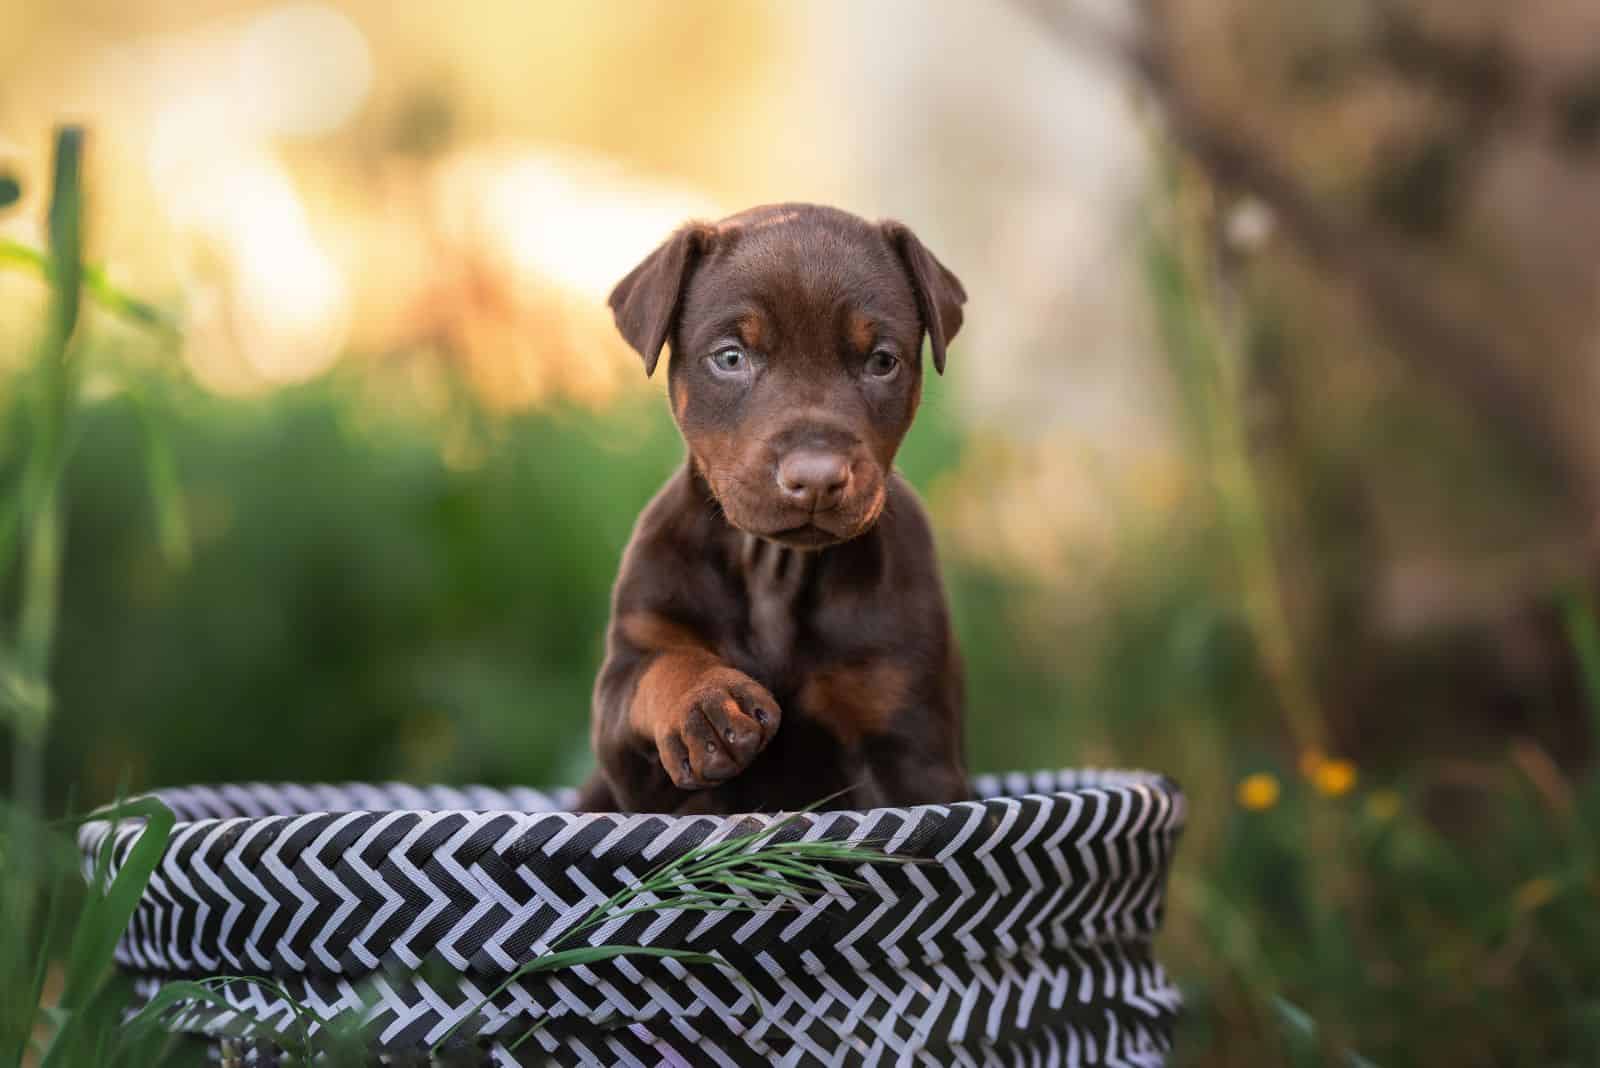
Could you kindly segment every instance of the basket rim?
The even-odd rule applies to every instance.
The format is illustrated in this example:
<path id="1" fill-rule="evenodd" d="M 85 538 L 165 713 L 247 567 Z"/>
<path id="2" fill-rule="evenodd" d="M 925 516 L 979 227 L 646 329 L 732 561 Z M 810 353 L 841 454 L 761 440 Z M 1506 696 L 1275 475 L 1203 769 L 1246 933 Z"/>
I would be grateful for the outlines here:
<path id="1" fill-rule="evenodd" d="M 768 901 L 753 911 L 749 936 L 722 931 L 723 918 L 662 914 L 630 918 L 629 944 L 689 946 L 726 937 L 761 939 L 774 960 L 841 954 L 853 965 L 896 952 L 905 961 L 1005 956 L 1114 938 L 1147 939 L 1159 927 L 1166 873 L 1186 816 L 1183 795 L 1170 779 L 1147 771 L 1070 770 L 980 777 L 973 784 L 981 799 L 942 805 L 735 816 L 575 813 L 553 808 L 567 794 L 373 784 L 196 787 L 156 793 L 203 816 L 179 821 L 118 950 L 118 962 L 134 973 L 366 973 L 393 959 L 411 967 L 437 951 L 451 966 L 478 974 L 505 973 L 641 871 L 694 848 L 770 830 L 784 838 L 870 843 L 888 860 L 919 856 L 926 864 L 876 868 L 867 892 L 836 888 L 792 915 Z M 108 848 L 111 872 L 119 870 L 145 826 L 131 821 L 91 821 L 79 834 L 87 875 Z M 258 816 L 224 816 L 230 797 L 279 810 Z M 841 926 L 848 937 L 817 940 L 812 924 Z M 938 908 L 938 921 L 914 930 L 908 925 L 925 908 Z M 614 937 L 601 927 L 585 939 Z M 435 803 L 433 808 L 397 807 L 404 803 Z"/>
<path id="2" fill-rule="evenodd" d="M 816 818 L 855 816 L 864 822 L 895 814 L 911 816 L 936 812 L 947 817 L 984 809 L 988 804 L 1034 798 L 1059 799 L 1098 791 L 1147 790 L 1163 796 L 1170 807 L 1161 829 L 1181 832 L 1187 825 L 1188 797 L 1175 779 L 1162 773 L 1136 768 L 1064 768 L 986 773 L 971 776 L 975 797 L 959 802 L 850 809 L 807 809 L 715 815 L 684 815 L 644 812 L 574 812 L 570 807 L 577 797 L 576 788 L 431 784 L 402 782 L 255 780 L 187 784 L 156 788 L 128 797 L 123 804 L 153 798 L 175 810 L 174 834 L 196 825 L 352 813 L 473 814 L 495 812 L 555 818 L 578 825 L 607 820 L 647 818 L 682 823 L 711 821 L 721 830 L 753 831 L 798 816 Z M 143 826 L 143 817 L 108 818 L 116 804 L 99 807 L 80 823 L 77 840 L 87 859 L 114 830 L 127 831 Z M 357 806 L 341 802 L 360 797 L 462 799 L 490 803 Z M 261 803 L 289 800 L 295 805 L 262 812 L 219 811 L 218 801 L 232 800 L 240 805 L 251 796 Z M 191 809 L 212 808 L 210 813 L 190 815 Z"/>

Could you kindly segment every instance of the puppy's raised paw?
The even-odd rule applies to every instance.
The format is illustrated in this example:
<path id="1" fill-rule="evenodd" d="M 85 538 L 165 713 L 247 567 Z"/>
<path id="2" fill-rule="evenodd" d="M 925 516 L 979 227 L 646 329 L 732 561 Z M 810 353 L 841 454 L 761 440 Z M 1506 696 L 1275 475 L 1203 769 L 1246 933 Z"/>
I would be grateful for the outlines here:
<path id="1" fill-rule="evenodd" d="M 655 740 L 661 764 L 677 787 L 688 790 L 703 789 L 728 780 L 747 768 L 773 737 L 782 718 L 772 694 L 750 677 L 732 668 L 716 667 L 701 674 L 656 727 Z"/>

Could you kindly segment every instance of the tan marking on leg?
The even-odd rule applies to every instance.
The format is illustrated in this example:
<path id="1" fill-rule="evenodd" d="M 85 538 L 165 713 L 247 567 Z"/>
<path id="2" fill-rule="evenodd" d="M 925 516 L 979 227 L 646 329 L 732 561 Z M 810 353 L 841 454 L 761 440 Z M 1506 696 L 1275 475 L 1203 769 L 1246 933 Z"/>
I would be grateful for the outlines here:
<path id="1" fill-rule="evenodd" d="M 700 676 L 720 663 L 708 650 L 682 646 L 658 654 L 640 678 L 629 706 L 629 723 L 641 738 L 652 740 L 656 738 L 658 725 L 668 723 L 687 695 L 694 691 Z"/>
<path id="2" fill-rule="evenodd" d="M 623 638 L 640 651 L 657 652 L 681 648 L 689 648 L 710 651 L 711 645 L 707 639 L 693 629 L 653 612 L 639 611 L 626 614 L 619 620 L 619 628 Z"/>

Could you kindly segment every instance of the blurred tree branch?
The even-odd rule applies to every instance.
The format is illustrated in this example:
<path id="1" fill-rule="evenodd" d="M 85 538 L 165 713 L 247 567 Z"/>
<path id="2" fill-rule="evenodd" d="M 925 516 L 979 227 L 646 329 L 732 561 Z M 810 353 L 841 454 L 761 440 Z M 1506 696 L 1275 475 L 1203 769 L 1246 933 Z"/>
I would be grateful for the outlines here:
<path id="1" fill-rule="evenodd" d="M 1188 82 L 1173 55 L 1167 0 L 1145 0 L 1134 32 L 1122 33 L 1070 3 L 1022 0 L 1062 44 L 1087 45 L 1115 59 L 1156 100 L 1172 136 L 1221 190 L 1252 195 L 1270 208 L 1279 226 L 1326 278 L 1341 286 L 1415 372 L 1446 384 L 1466 402 L 1479 420 L 1560 482 L 1586 519 L 1587 555 L 1593 556 L 1600 505 L 1600 447 L 1586 390 L 1546 390 L 1531 374 L 1530 350 L 1558 344 L 1533 327 L 1532 336 L 1464 306 L 1475 299 L 1469 287 L 1455 286 L 1412 248 L 1367 221 L 1324 205 L 1277 150 L 1216 109 Z M 1404 28 L 1402 55 L 1428 58 L 1430 71 L 1441 66 L 1453 84 L 1462 82 L 1462 64 L 1482 66 L 1488 53 L 1459 55 L 1422 37 L 1413 25 L 1391 18 L 1391 25 Z M 1504 77 L 1483 83 L 1492 90 Z"/>

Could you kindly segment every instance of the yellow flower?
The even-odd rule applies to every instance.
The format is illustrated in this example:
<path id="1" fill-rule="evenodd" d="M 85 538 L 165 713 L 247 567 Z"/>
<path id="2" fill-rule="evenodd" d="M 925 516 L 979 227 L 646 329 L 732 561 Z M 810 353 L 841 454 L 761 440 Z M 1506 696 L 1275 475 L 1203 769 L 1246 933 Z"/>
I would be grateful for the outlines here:
<path id="1" fill-rule="evenodd" d="M 1403 800 L 1397 792 L 1391 789 L 1380 789 L 1373 792 L 1368 798 L 1366 804 L 1366 812 L 1369 818 L 1377 823 L 1388 823 L 1398 816 L 1403 807 Z"/>
<path id="2" fill-rule="evenodd" d="M 1313 785 L 1318 792 L 1328 797 L 1338 797 L 1349 793 L 1355 786 L 1357 779 L 1357 771 L 1352 762 L 1336 759 L 1322 761 L 1316 768 L 1311 778 Z"/>
<path id="3" fill-rule="evenodd" d="M 1549 877 L 1537 877 L 1521 885 L 1514 894 L 1514 904 L 1519 911 L 1535 911 L 1555 898 L 1560 889 L 1557 881 Z"/>
<path id="4" fill-rule="evenodd" d="M 1251 811 L 1262 811 L 1272 808 L 1277 804 L 1281 793 L 1278 779 L 1270 773 L 1262 772 L 1247 776 L 1239 782 L 1236 791 L 1236 797 L 1240 806 Z"/>

